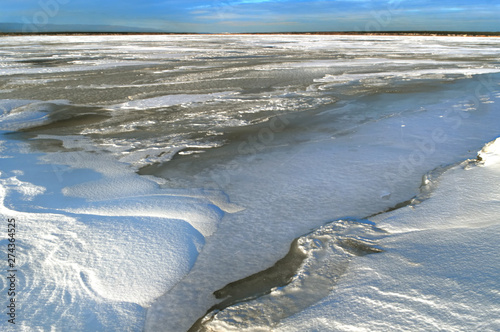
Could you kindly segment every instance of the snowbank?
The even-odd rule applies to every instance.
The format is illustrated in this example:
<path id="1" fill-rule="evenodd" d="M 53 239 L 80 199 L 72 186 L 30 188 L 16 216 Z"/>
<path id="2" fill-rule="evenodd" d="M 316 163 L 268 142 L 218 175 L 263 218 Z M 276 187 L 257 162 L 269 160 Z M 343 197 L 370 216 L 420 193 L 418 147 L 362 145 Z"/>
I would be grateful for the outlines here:
<path id="1" fill-rule="evenodd" d="M 415 206 L 409 206 L 371 218 L 378 226 L 390 233 L 379 242 L 386 251 L 380 254 L 356 258 L 330 295 L 314 306 L 282 322 L 275 331 L 311 331 L 324 330 L 347 331 L 385 331 L 432 330 L 461 331 L 467 330 L 498 331 L 500 327 L 499 313 L 500 295 L 497 282 L 500 277 L 500 259 L 497 253 L 500 230 L 500 193 L 498 189 L 500 182 L 500 139 L 496 139 L 479 152 L 481 162 L 467 161 L 448 170 L 436 180 L 439 184 L 430 198 Z"/>
<path id="2" fill-rule="evenodd" d="M 226 200 L 214 194 L 211 201 L 194 191 L 171 191 L 159 189 L 157 183 L 146 177 L 141 177 L 122 164 L 105 155 L 96 155 L 82 150 L 51 155 L 58 164 L 43 162 L 47 155 L 28 153 L 26 142 L 2 141 L 2 166 L 0 176 L 0 219 L 16 219 L 16 266 L 19 289 L 15 300 L 20 303 L 16 325 L 2 325 L 4 331 L 34 330 L 121 331 L 125 325 L 132 330 L 141 330 L 146 308 L 167 289 L 173 287 L 191 268 L 205 242 L 205 237 L 213 233 L 224 213 L 213 202 L 230 207 Z M 10 285 L 5 277 L 0 282 L 0 290 L 5 294 Z M 7 249 L 8 239 L 5 232 L 0 235 L 0 246 Z M 65 143 L 68 148 L 74 139 L 69 137 Z"/>

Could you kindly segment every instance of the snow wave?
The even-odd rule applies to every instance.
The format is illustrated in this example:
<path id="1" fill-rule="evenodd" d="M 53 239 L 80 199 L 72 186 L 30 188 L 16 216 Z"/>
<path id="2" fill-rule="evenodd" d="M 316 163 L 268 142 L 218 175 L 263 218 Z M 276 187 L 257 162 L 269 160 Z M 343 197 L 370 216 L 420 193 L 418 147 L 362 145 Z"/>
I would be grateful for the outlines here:
<path id="1" fill-rule="evenodd" d="M 217 298 L 228 298 L 213 306 L 205 316 L 200 318 L 188 331 L 253 331 L 257 329 L 264 329 L 275 326 L 279 321 L 300 311 L 315 303 L 328 294 L 341 276 L 345 273 L 348 264 L 352 257 L 375 253 L 384 251 L 375 244 L 385 232 L 377 229 L 367 220 L 353 220 L 345 219 L 332 222 L 304 236 L 298 238 L 292 243 L 289 253 L 272 267 L 264 271 L 227 285 L 214 293 Z"/>
<path id="2" fill-rule="evenodd" d="M 46 162 L 47 155 L 29 153 L 25 143 L 5 139 L 1 145 L 3 150 L 0 178 L 0 216 L 3 220 L 15 218 L 18 229 L 16 235 L 16 265 L 18 281 L 22 286 L 15 300 L 23 304 L 21 317 L 16 325 L 16 329 L 34 330 L 121 331 L 124 325 L 133 330 L 141 330 L 147 307 L 161 294 L 180 280 L 191 268 L 205 242 L 205 237 L 213 233 L 224 213 L 216 204 L 230 208 L 215 192 L 209 200 L 210 195 L 194 192 L 161 190 L 153 180 L 138 175 L 109 156 L 83 151 L 56 152 L 52 156 L 51 163 Z M 2 277 L 0 291 L 5 294 L 10 285 Z M 3 232 L 0 236 L 0 246 L 7 247 L 8 240 Z M 65 144 L 70 150 L 75 138 L 66 138 Z M 2 326 L 7 331 L 13 331 L 10 326 Z"/>

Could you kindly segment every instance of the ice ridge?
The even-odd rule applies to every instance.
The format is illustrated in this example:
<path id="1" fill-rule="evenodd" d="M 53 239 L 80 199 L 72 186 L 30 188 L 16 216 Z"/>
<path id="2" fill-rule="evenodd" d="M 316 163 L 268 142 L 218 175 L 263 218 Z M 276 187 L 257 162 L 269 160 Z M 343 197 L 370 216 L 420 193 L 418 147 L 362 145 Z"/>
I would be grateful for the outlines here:
<path id="1" fill-rule="evenodd" d="M 215 297 L 223 300 L 209 309 L 205 316 L 201 317 L 189 330 L 189 332 L 200 332 L 226 330 L 231 331 L 244 331 L 248 329 L 264 328 L 275 325 L 282 319 L 300 311 L 323 298 L 336 283 L 338 279 L 345 271 L 349 262 L 353 257 L 382 252 L 383 250 L 377 243 L 378 239 L 382 237 L 385 232 L 375 227 L 369 220 L 345 218 L 333 221 L 303 236 L 296 238 L 292 243 L 286 256 L 277 261 L 275 265 L 265 270 L 229 284 L 213 293 Z"/>

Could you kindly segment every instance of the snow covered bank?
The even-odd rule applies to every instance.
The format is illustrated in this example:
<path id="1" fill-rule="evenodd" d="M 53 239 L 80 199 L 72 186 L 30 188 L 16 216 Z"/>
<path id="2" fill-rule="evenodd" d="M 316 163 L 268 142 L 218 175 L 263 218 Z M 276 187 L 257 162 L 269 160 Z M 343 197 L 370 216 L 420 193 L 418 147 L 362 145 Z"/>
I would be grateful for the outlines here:
<path id="1" fill-rule="evenodd" d="M 382 254 L 359 257 L 352 261 L 347 272 L 328 296 L 319 303 L 279 324 L 275 331 L 397 331 L 420 330 L 473 331 L 496 331 L 500 330 L 498 281 L 500 277 L 500 258 L 498 254 L 500 230 L 500 190 L 500 138 L 485 146 L 479 154 L 481 162 L 467 161 L 448 170 L 435 181 L 439 183 L 430 198 L 417 205 L 406 207 L 371 218 L 377 225 L 390 233 L 379 242 L 386 251 Z"/>
<path id="2" fill-rule="evenodd" d="M 381 230 L 377 229 L 367 220 L 352 220 L 346 219 L 332 222 L 314 231 L 295 240 L 292 244 L 289 253 L 272 267 L 266 270 L 227 285 L 214 293 L 217 299 L 225 299 L 211 308 L 207 314 L 200 319 L 190 328 L 188 332 L 215 331 L 237 331 L 263 329 L 270 328 L 282 319 L 290 316 L 321 300 L 345 272 L 350 261 L 353 257 L 382 252 L 382 248 L 376 247 L 377 239 L 385 233 Z"/>
<path id="3" fill-rule="evenodd" d="M 430 330 L 462 331 L 467 330 L 497 331 L 500 325 L 498 304 L 500 300 L 497 284 L 500 274 L 497 239 L 500 234 L 500 190 L 500 138 L 487 144 L 479 153 L 477 160 L 468 160 L 446 170 L 438 177 L 431 180 L 434 189 L 424 201 L 416 200 L 410 205 L 371 218 L 381 229 L 375 232 L 365 225 L 344 220 L 334 222 L 298 239 L 297 247 L 300 267 L 280 282 L 271 268 L 258 274 L 230 284 L 215 293 L 217 297 L 229 297 L 211 308 L 189 331 L 384 331 Z M 276 264 L 282 273 L 295 264 L 291 259 L 292 248 L 287 256 Z M 255 289 L 255 279 L 262 279 L 259 287 L 269 284 L 265 292 L 249 292 L 248 287 Z M 364 257 L 365 253 L 380 252 L 384 253 Z M 380 247 L 372 248 L 374 238 Z M 424 190 L 432 184 L 426 182 Z M 295 312 L 299 313 L 282 321 Z"/>
<path id="4" fill-rule="evenodd" d="M 219 202 L 224 207 L 224 199 L 214 195 L 211 201 L 193 191 L 171 191 L 159 189 L 157 183 L 146 177 L 138 176 L 126 166 L 107 156 L 76 149 L 71 152 L 71 144 L 77 144 L 80 148 L 86 145 L 81 137 L 67 137 L 61 145 L 70 151 L 53 153 L 50 160 L 56 164 L 47 162 L 48 155 L 30 153 L 27 143 L 9 140 L 1 141 L 2 152 L 0 180 L 0 218 L 5 221 L 12 218 L 16 219 L 16 264 L 18 287 L 16 298 L 18 305 L 16 325 L 8 324 L 5 319 L 0 322 L 2 331 L 68 330 L 75 331 L 122 331 L 125 326 L 132 331 L 141 331 L 145 315 L 145 310 L 155 299 L 181 279 L 191 268 L 205 242 L 205 237 L 213 233 L 224 213 L 212 202 Z M 0 278 L 0 290 L 5 295 L 9 285 L 7 278 Z M 7 233 L 3 231 L 0 235 L 0 247 L 7 248 L 8 240 Z"/>

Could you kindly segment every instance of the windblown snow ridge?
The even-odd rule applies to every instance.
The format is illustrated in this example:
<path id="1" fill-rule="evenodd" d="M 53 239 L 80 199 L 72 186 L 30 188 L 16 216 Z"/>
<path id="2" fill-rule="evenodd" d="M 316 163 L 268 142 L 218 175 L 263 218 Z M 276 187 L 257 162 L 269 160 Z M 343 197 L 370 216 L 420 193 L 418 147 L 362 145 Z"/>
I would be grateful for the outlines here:
<path id="1" fill-rule="evenodd" d="M 223 300 L 209 309 L 206 315 L 202 317 L 190 328 L 189 332 L 220 331 L 244 331 L 248 329 L 264 328 L 275 325 L 282 319 L 300 311 L 323 298 L 333 286 L 346 269 L 348 264 L 352 257 L 382 252 L 382 248 L 377 245 L 377 241 L 385 232 L 377 228 L 369 221 L 365 219 L 341 219 L 329 223 L 309 233 L 294 240 L 287 255 L 276 262 L 274 266 L 245 278 L 231 283 L 213 293 L 215 297 Z"/>

